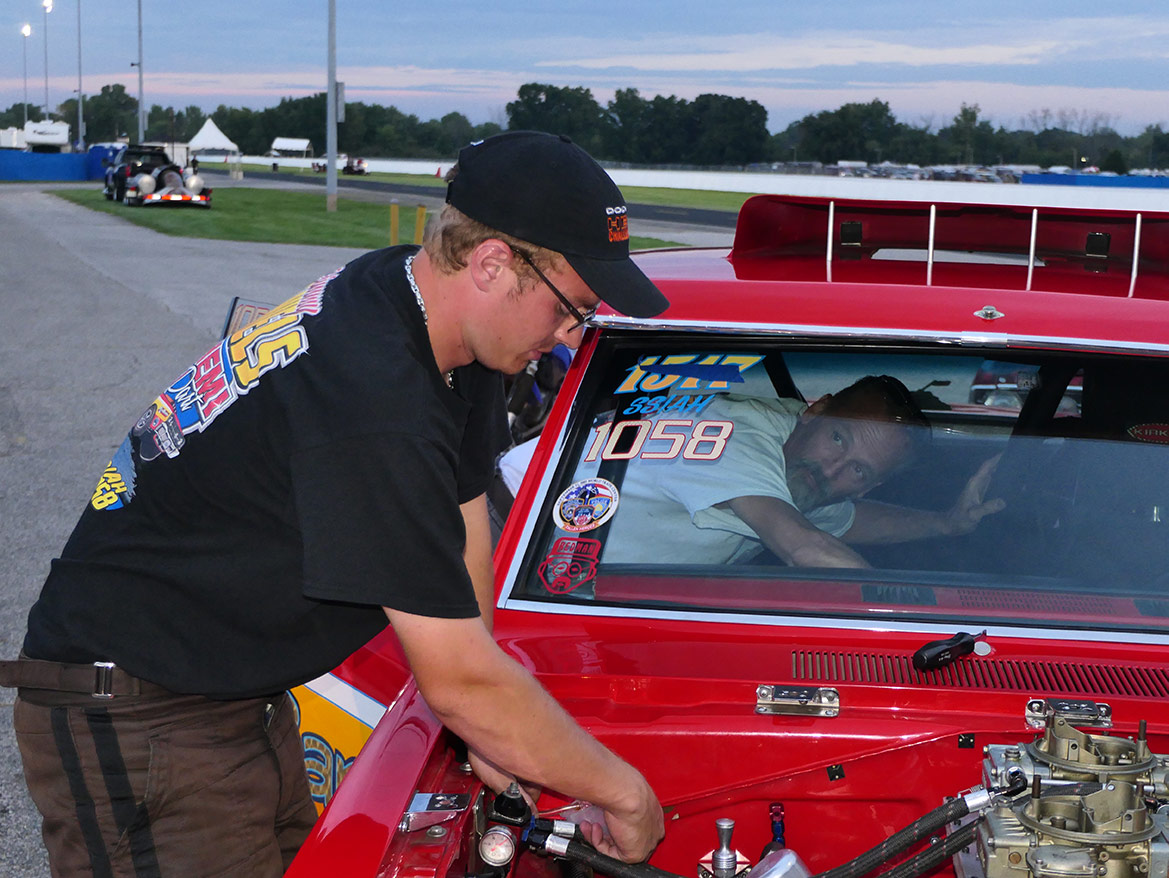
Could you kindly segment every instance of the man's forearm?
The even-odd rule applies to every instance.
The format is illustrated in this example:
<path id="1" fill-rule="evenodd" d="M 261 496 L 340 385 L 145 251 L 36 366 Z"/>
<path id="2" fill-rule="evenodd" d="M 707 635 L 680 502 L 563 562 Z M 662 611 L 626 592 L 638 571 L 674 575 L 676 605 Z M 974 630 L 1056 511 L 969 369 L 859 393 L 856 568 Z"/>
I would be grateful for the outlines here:
<path id="1" fill-rule="evenodd" d="M 757 496 L 745 496 L 732 499 L 727 504 L 731 510 L 757 533 L 765 546 L 784 562 L 793 566 L 856 568 L 869 566 L 863 558 L 837 538 L 815 527 L 792 505 L 775 497 Z"/>
<path id="2" fill-rule="evenodd" d="M 446 699 L 426 697 L 443 723 L 494 764 L 505 768 L 519 779 L 551 788 L 563 795 L 592 802 L 605 809 L 630 814 L 645 806 L 641 793 L 644 782 L 639 773 L 585 732 L 529 674 L 506 657 L 491 682 L 472 685 Z"/>
<path id="3" fill-rule="evenodd" d="M 996 455 L 982 463 L 968 481 L 950 508 L 943 511 L 930 511 L 897 506 L 865 500 L 855 501 L 856 514 L 853 526 L 845 536 L 846 541 L 857 544 L 901 542 L 932 537 L 961 535 L 973 531 L 986 516 L 995 514 L 1005 508 L 1005 502 L 1000 498 L 985 499 L 985 495 L 1000 457 Z"/>
<path id="4" fill-rule="evenodd" d="M 388 611 L 424 697 L 438 718 L 479 754 L 519 778 L 553 788 L 563 795 L 584 799 L 616 813 L 632 813 L 645 806 L 644 797 L 653 795 L 639 773 L 585 732 L 530 674 L 503 653 L 476 620 L 436 620 Z M 439 641 L 431 632 L 444 631 Z"/>
<path id="5" fill-rule="evenodd" d="M 860 545 L 901 542 L 939 536 L 946 536 L 952 533 L 948 513 L 923 510 L 858 499 L 855 503 L 855 516 L 853 525 L 843 538 L 847 543 Z"/>

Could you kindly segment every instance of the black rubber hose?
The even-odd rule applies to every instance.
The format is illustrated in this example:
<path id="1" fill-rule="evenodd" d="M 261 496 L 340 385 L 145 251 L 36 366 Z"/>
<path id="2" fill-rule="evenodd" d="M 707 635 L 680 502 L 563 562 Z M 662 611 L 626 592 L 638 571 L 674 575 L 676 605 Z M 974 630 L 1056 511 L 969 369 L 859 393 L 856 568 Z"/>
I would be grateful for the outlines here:
<path id="1" fill-rule="evenodd" d="M 959 797 L 951 800 L 919 818 L 875 847 L 842 865 L 818 874 L 815 878 L 860 878 L 877 868 L 902 851 L 926 838 L 946 825 L 967 815 L 970 811 L 964 798 Z"/>
<path id="2" fill-rule="evenodd" d="M 842 865 L 818 874 L 813 878 L 861 878 L 914 844 L 928 837 L 948 824 L 969 815 L 969 807 L 965 798 L 958 796 L 919 818 L 875 847 Z M 589 866 L 597 872 L 616 878 L 681 878 L 675 874 L 644 863 L 628 864 L 599 852 L 580 837 L 579 829 L 567 845 L 564 858 Z M 944 859 L 972 842 L 978 821 L 974 821 L 902 864 L 882 874 L 881 878 L 911 878 L 928 868 L 932 868 Z M 535 847 L 540 848 L 549 835 L 549 821 L 537 820 L 525 839 Z M 1025 782 L 1016 781 L 1006 790 L 992 791 L 1009 795 L 1025 790 Z"/>
<path id="3" fill-rule="evenodd" d="M 974 820 L 904 862 L 882 874 L 881 878 L 915 878 L 938 867 L 942 863 L 973 842 L 981 820 Z"/>
<path id="4" fill-rule="evenodd" d="M 559 867 L 562 878 L 594 878 L 594 870 L 584 864 L 572 860 L 562 859 L 555 860 Z"/>
<path id="5" fill-rule="evenodd" d="M 680 878 L 682 877 L 645 863 L 630 864 L 608 856 L 598 851 L 586 842 L 574 839 L 568 842 L 564 856 L 569 859 L 588 866 L 597 872 L 616 878 Z"/>

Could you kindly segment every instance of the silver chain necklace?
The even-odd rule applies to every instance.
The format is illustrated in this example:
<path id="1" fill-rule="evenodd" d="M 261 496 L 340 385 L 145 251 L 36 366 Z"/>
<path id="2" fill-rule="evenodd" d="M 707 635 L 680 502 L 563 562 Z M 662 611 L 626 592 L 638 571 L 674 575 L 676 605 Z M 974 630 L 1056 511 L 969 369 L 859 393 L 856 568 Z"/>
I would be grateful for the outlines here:
<path id="1" fill-rule="evenodd" d="M 428 312 L 412 271 L 412 263 L 416 254 L 412 254 L 405 259 L 405 272 L 408 283 L 414 295 L 424 321 L 424 325 L 428 326 Z M 445 373 L 444 378 L 446 385 L 453 390 L 453 370 Z"/>

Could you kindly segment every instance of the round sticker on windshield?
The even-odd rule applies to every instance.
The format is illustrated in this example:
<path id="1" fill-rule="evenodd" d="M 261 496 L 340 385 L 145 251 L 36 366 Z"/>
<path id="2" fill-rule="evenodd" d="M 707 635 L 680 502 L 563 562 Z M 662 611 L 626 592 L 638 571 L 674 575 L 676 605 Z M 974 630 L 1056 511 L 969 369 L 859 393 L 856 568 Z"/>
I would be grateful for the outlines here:
<path id="1" fill-rule="evenodd" d="M 617 509 L 619 498 L 617 488 L 613 483 L 601 478 L 595 478 L 575 482 L 559 496 L 554 511 L 555 520 L 558 527 L 568 532 L 585 532 L 599 527 L 608 521 Z"/>

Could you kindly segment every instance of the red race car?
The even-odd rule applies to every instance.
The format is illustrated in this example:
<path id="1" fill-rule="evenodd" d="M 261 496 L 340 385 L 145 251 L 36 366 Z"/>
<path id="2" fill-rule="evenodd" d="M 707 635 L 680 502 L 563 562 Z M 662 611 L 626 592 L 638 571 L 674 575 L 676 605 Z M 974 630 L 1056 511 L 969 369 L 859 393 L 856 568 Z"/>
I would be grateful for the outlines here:
<path id="1" fill-rule="evenodd" d="M 490 794 L 469 770 L 464 746 L 437 722 L 416 690 L 389 630 L 328 676 L 296 690 L 311 777 L 324 813 L 288 875 L 537 878 L 577 874 L 751 878 L 955 875 L 965 878 L 1166 878 L 1169 863 L 1169 213 L 758 196 L 743 205 L 732 250 L 650 251 L 637 259 L 672 302 L 663 316 L 643 321 L 602 310 L 577 353 L 534 452 L 498 545 L 495 637 L 593 734 L 644 773 L 666 807 L 666 836 L 646 866 L 616 865 L 574 837 L 572 818 L 588 806 L 544 791 L 532 815 L 515 796 Z M 1025 390 L 1008 405 L 970 399 L 990 364 Z M 809 525 L 823 558 L 770 525 L 796 515 Z M 881 411 L 858 401 L 857 384 L 882 397 Z"/>

